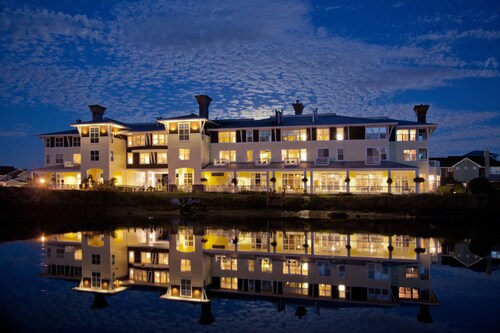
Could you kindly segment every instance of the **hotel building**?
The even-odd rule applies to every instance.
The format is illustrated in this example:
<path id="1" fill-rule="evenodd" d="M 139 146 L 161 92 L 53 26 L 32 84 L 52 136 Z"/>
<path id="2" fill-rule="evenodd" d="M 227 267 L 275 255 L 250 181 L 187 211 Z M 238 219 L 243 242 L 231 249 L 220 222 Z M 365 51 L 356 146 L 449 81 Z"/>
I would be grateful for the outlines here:
<path id="1" fill-rule="evenodd" d="M 106 108 L 99 105 L 91 105 L 92 120 L 72 123 L 73 130 L 38 135 L 44 142 L 45 167 L 33 170 L 35 176 L 58 188 L 79 188 L 81 183 L 91 178 L 95 185 L 111 180 L 119 187 L 126 187 L 190 191 L 262 191 L 324 193 L 352 192 L 357 193 L 404 193 L 433 191 L 439 184 L 439 177 L 429 163 L 428 141 L 437 126 L 426 122 L 428 105 L 415 105 L 416 121 L 397 120 L 385 117 L 371 118 L 350 117 L 333 113 L 322 114 L 315 111 L 311 114 L 303 114 L 304 105 L 298 101 L 293 104 L 294 114 L 286 114 L 281 110 L 275 110 L 268 119 L 209 119 L 210 96 L 197 95 L 199 112 L 172 118 L 158 118 L 152 123 L 125 123 L 104 117 Z"/>

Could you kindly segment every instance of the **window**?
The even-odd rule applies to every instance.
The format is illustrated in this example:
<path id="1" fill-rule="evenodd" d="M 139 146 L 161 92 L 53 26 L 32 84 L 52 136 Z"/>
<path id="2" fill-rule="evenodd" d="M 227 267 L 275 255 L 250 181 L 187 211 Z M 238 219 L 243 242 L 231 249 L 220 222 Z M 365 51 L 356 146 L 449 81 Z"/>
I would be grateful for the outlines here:
<path id="1" fill-rule="evenodd" d="M 306 161 L 307 159 L 307 150 L 305 149 L 282 149 L 282 160 L 284 161 L 289 160 L 302 161 Z"/>
<path id="2" fill-rule="evenodd" d="M 224 150 L 219 152 L 219 156 L 220 160 L 224 160 L 233 162 L 236 161 L 236 150 Z"/>
<path id="3" fill-rule="evenodd" d="M 116 255 L 112 254 L 111 259 L 111 264 L 114 265 L 115 265 L 115 256 Z"/>
<path id="4" fill-rule="evenodd" d="M 129 164 L 133 164 L 133 153 L 127 153 L 127 163 Z"/>
<path id="5" fill-rule="evenodd" d="M 220 132 L 219 133 L 219 143 L 232 143 L 236 142 L 236 132 L 234 131 L 222 131 Z"/>
<path id="6" fill-rule="evenodd" d="M 368 278 L 368 279 L 373 280 L 387 280 L 389 276 L 389 271 L 388 267 L 384 266 L 381 265 L 383 264 L 378 264 L 370 263 L 372 264 L 367 264 Z"/>
<path id="7" fill-rule="evenodd" d="M 157 156 L 157 163 L 160 164 L 167 164 L 168 162 L 167 153 L 158 153 Z"/>
<path id="8" fill-rule="evenodd" d="M 159 257 L 158 262 L 160 264 L 167 265 L 169 264 L 169 260 L 168 253 L 159 253 Z"/>
<path id="9" fill-rule="evenodd" d="M 328 141 L 330 138 L 330 129 L 328 128 L 318 128 L 317 131 L 317 138 L 316 136 L 317 141 Z"/>
<path id="10" fill-rule="evenodd" d="M 46 164 L 50 164 L 51 163 L 50 160 L 50 156 L 48 153 L 46 156 L 45 162 Z"/>
<path id="11" fill-rule="evenodd" d="M 419 293 L 418 289 L 414 288 L 406 287 L 399 287 L 399 298 L 410 299 L 419 299 Z"/>
<path id="12" fill-rule="evenodd" d="M 284 128 L 281 132 L 281 137 L 282 141 L 306 141 L 307 139 L 307 134 L 306 129 L 291 129 L 285 130 Z"/>
<path id="13" fill-rule="evenodd" d="M 246 133 L 246 142 L 251 142 L 255 141 L 253 139 L 253 131 L 251 130 L 247 130 Z"/>
<path id="14" fill-rule="evenodd" d="M 331 297 L 331 285 L 327 284 L 319 284 L 319 296 L 327 297 Z"/>
<path id="15" fill-rule="evenodd" d="M 252 162 L 253 160 L 253 151 L 251 150 L 247 150 L 247 162 Z"/>
<path id="16" fill-rule="evenodd" d="M 342 127 L 338 128 L 336 128 L 336 140 L 340 141 L 344 140 L 344 128 Z"/>
<path id="17" fill-rule="evenodd" d="M 259 142 L 267 142 L 271 141 L 270 139 L 271 135 L 270 134 L 270 130 L 259 130 Z"/>
<path id="18" fill-rule="evenodd" d="M 339 298 L 344 299 L 346 298 L 346 289 L 345 285 L 339 285 L 338 288 L 339 294 Z"/>
<path id="19" fill-rule="evenodd" d="M 419 148 L 418 153 L 418 160 L 421 161 L 426 161 L 427 159 L 427 149 L 425 148 Z"/>
<path id="20" fill-rule="evenodd" d="M 150 153 L 140 153 L 139 158 L 139 163 L 142 164 L 150 164 Z"/>
<path id="21" fill-rule="evenodd" d="M 153 137 L 153 145 L 166 145 L 167 143 L 167 135 L 165 134 L 153 134 L 152 139 Z"/>
<path id="22" fill-rule="evenodd" d="M 340 265 L 338 268 L 338 277 L 341 278 L 345 278 L 346 273 L 345 268 L 345 266 L 344 265 Z"/>
<path id="23" fill-rule="evenodd" d="M 80 249 L 76 250 L 75 249 L 74 255 L 74 259 L 76 260 L 80 260 L 78 261 L 82 260 L 82 250 Z"/>
<path id="24" fill-rule="evenodd" d="M 235 258 L 227 258 L 226 256 L 222 256 L 220 259 L 221 265 L 221 270 L 230 270 L 237 271 L 237 259 Z"/>
<path id="25" fill-rule="evenodd" d="M 93 265 L 100 265 L 100 255 L 98 254 L 92 254 L 91 259 L 93 261 L 91 261 Z"/>
<path id="26" fill-rule="evenodd" d="M 389 301 L 389 293 L 388 289 L 374 288 L 368 288 L 368 300 L 380 301 L 384 301 L 385 302 Z"/>
<path id="27" fill-rule="evenodd" d="M 192 290 L 191 289 L 191 280 L 185 279 L 181 279 L 181 296 L 187 297 L 191 297 Z"/>
<path id="28" fill-rule="evenodd" d="M 418 267 L 412 266 L 408 266 L 410 267 L 406 267 L 405 271 L 405 275 L 407 279 L 418 279 L 419 276 Z"/>
<path id="29" fill-rule="evenodd" d="M 91 151 L 90 152 L 91 157 L 90 160 L 93 161 L 99 161 L 99 151 L 93 151 L 95 150 Z"/>
<path id="30" fill-rule="evenodd" d="M 187 259 L 181 259 L 181 272 L 190 272 L 191 270 L 191 260 Z"/>
<path id="31" fill-rule="evenodd" d="M 135 252 L 133 251 L 129 251 L 128 262 L 130 263 L 134 263 L 135 259 Z"/>
<path id="32" fill-rule="evenodd" d="M 387 137 L 387 131 L 386 127 L 366 127 L 365 130 L 365 138 L 368 139 L 386 139 Z"/>
<path id="33" fill-rule="evenodd" d="M 179 159 L 182 160 L 189 160 L 190 158 L 190 149 L 188 148 L 183 148 L 179 149 Z"/>
<path id="34" fill-rule="evenodd" d="M 271 160 L 271 151 L 269 150 L 261 150 L 260 153 L 259 157 L 261 161 L 270 162 Z"/>
<path id="35" fill-rule="evenodd" d="M 404 152 L 404 161 L 415 161 L 417 160 L 417 156 L 416 151 L 415 149 L 405 149 Z"/>
<path id="36" fill-rule="evenodd" d="M 366 155 L 366 164 L 375 165 L 380 164 L 379 148 L 367 148 Z"/>
<path id="37" fill-rule="evenodd" d="M 272 271 L 272 263 L 270 258 L 262 258 L 261 260 L 260 258 L 261 264 L 261 271 L 264 273 L 271 273 Z"/>
<path id="38" fill-rule="evenodd" d="M 383 148 L 379 148 L 380 156 L 380 160 L 385 161 L 388 159 L 387 148 L 385 147 L 381 147 Z"/>
<path id="39" fill-rule="evenodd" d="M 273 291 L 273 287 L 272 282 L 273 281 L 263 280 L 261 282 L 261 292 L 267 292 L 269 293 Z"/>
<path id="40" fill-rule="evenodd" d="M 145 251 L 143 252 L 141 252 L 141 263 L 146 264 L 150 264 L 151 262 L 151 252 Z"/>
<path id="41" fill-rule="evenodd" d="M 337 150 L 337 160 L 339 161 L 343 161 L 344 159 L 344 149 L 340 148 L 338 149 Z"/>
<path id="42" fill-rule="evenodd" d="M 63 162 L 63 154 L 56 154 L 56 158 L 55 163 L 62 164 Z"/>
<path id="43" fill-rule="evenodd" d="M 307 295 L 308 293 L 309 286 L 307 282 L 303 283 L 297 282 L 285 282 L 285 287 L 287 292 L 293 294 L 303 295 Z"/>
<path id="44" fill-rule="evenodd" d="M 302 275 L 307 276 L 308 274 L 308 263 L 304 262 L 305 263 L 301 263 L 301 261 L 296 259 L 288 259 L 283 262 L 283 274 Z"/>
<path id="45" fill-rule="evenodd" d="M 317 149 L 317 157 L 320 158 L 329 158 L 329 149 L 327 148 L 319 148 L 321 149 Z"/>
<path id="46" fill-rule="evenodd" d="M 73 137 L 73 147 L 79 147 L 81 144 L 81 138 L 79 137 Z"/>
<path id="47" fill-rule="evenodd" d="M 179 123 L 179 140 L 182 141 L 188 141 L 189 139 L 190 131 L 190 127 L 189 123 Z"/>
<path id="48" fill-rule="evenodd" d="M 101 276 L 100 272 L 92 272 L 91 285 L 92 288 L 101 288 Z"/>
<path id="49" fill-rule="evenodd" d="M 56 137 L 55 140 L 55 147 L 63 147 L 63 138 L 61 137 Z"/>
<path id="50" fill-rule="evenodd" d="M 73 162 L 79 164 L 81 163 L 81 154 L 77 153 L 79 154 L 73 154 Z"/>
<path id="51" fill-rule="evenodd" d="M 90 143 L 99 143 L 99 127 L 91 127 L 90 130 Z"/>
<path id="52" fill-rule="evenodd" d="M 248 271 L 250 272 L 254 272 L 255 262 L 255 260 L 249 259 L 248 262 Z"/>
<path id="53" fill-rule="evenodd" d="M 114 160 L 114 151 L 110 151 L 110 161 L 113 162 Z"/>
<path id="54" fill-rule="evenodd" d="M 322 261 L 318 261 L 317 264 L 318 272 L 319 276 L 329 276 L 331 275 L 331 271 L 330 264 L 329 262 Z"/>
<path id="55" fill-rule="evenodd" d="M 133 135 L 128 137 L 128 141 L 127 142 L 129 147 L 136 146 L 145 146 L 145 139 L 146 139 L 144 134 L 140 134 L 142 135 Z"/>
<path id="56" fill-rule="evenodd" d="M 51 147 L 51 139 L 49 138 L 45 138 L 45 147 L 47 148 Z"/>
<path id="57" fill-rule="evenodd" d="M 237 278 L 225 277 L 221 277 L 221 289 L 228 289 L 237 290 L 238 288 L 238 280 Z"/>
<path id="58" fill-rule="evenodd" d="M 398 129 L 396 132 L 396 140 L 399 141 L 416 141 L 417 137 L 416 138 L 417 133 L 415 129 Z"/>
<path id="59" fill-rule="evenodd" d="M 56 257 L 59 259 L 63 259 L 64 257 L 64 249 L 56 249 Z"/>

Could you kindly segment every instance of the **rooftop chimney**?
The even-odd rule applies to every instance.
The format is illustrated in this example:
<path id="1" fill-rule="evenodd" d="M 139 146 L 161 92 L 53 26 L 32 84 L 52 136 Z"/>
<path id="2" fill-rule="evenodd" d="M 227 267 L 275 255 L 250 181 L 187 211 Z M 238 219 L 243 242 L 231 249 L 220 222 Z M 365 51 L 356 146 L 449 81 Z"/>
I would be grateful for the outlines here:
<path id="1" fill-rule="evenodd" d="M 199 105 L 199 117 L 208 119 L 209 117 L 209 107 L 210 103 L 212 100 L 209 96 L 205 95 L 197 95 L 195 96 Z"/>
<path id="2" fill-rule="evenodd" d="M 295 111 L 295 115 L 302 115 L 303 109 L 304 109 L 304 105 L 298 100 L 295 101 L 297 102 L 292 104 Z"/>
<path id="3" fill-rule="evenodd" d="M 318 120 L 318 108 L 314 108 L 316 109 L 313 109 L 312 120 L 313 124 L 314 123 Z"/>
<path id="4" fill-rule="evenodd" d="M 97 104 L 95 105 L 89 105 L 90 110 L 92 113 L 92 120 L 95 121 L 99 121 L 103 120 L 103 115 L 107 108 Z"/>
<path id="5" fill-rule="evenodd" d="M 429 105 L 425 105 L 421 104 L 419 105 L 415 105 L 414 108 L 414 112 L 416 113 L 417 117 L 417 121 L 420 123 L 426 123 L 426 115 L 429 108 Z"/>
<path id="6" fill-rule="evenodd" d="M 282 115 L 283 111 L 281 110 L 275 109 L 276 124 L 278 124 L 278 125 L 282 123 Z"/>

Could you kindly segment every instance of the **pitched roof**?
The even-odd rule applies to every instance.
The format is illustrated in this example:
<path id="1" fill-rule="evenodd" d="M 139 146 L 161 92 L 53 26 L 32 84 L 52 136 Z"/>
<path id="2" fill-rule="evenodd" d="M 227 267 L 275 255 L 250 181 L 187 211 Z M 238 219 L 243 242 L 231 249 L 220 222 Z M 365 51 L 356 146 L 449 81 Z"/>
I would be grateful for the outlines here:
<path id="1" fill-rule="evenodd" d="M 430 158 L 430 160 L 436 160 L 440 162 L 440 167 L 451 167 L 459 163 L 463 160 L 468 159 L 482 167 L 486 166 L 485 165 L 485 161 L 484 156 L 449 156 L 447 157 Z M 490 156 L 490 167 L 500 167 L 500 161 L 497 160 Z"/>
<path id="2" fill-rule="evenodd" d="M 471 156 L 484 156 L 484 151 L 482 150 L 473 150 L 475 151 L 470 151 L 470 152 L 462 156 L 470 157 Z M 495 158 L 495 160 L 498 156 L 498 154 L 490 152 L 489 153 L 490 156 Z"/>
<path id="3" fill-rule="evenodd" d="M 12 166 L 0 166 L 0 175 L 5 175 L 16 170 L 16 168 Z"/>
<path id="4" fill-rule="evenodd" d="M 35 135 L 39 137 L 46 136 L 50 136 L 67 135 L 79 135 L 78 130 L 74 129 L 70 130 L 56 132 L 54 132 L 42 134 Z"/>
<path id="5" fill-rule="evenodd" d="M 107 123 L 111 123 L 117 125 L 121 127 L 128 128 L 128 124 L 109 118 L 105 117 L 101 118 L 103 119 L 97 120 L 93 120 L 81 122 L 76 122 L 78 123 L 71 124 L 71 126 L 90 125 Z"/>

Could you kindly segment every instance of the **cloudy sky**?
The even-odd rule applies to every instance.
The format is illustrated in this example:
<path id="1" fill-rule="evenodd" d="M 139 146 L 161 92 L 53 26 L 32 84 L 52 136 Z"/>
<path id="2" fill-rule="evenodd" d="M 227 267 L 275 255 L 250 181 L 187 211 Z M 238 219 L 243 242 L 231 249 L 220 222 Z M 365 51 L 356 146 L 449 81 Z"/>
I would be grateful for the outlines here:
<path id="1" fill-rule="evenodd" d="M 141 1 L 80 1 L 76 0 L 0 1 L 0 164 L 29 168 L 43 165 L 43 146 L 36 134 L 65 130 L 77 119 L 89 120 L 88 104 L 101 104 L 108 108 L 105 116 L 127 122 L 151 122 L 158 116 L 173 116 L 197 111 L 196 93 L 212 96 L 211 117 L 259 117 L 270 116 L 273 108 L 283 108 L 286 113 L 292 113 L 291 103 L 299 98 L 306 106 L 306 114 L 316 107 L 322 113 L 332 112 L 352 116 L 385 116 L 414 121 L 413 105 L 430 104 L 428 120 L 440 126 L 431 139 L 431 156 L 461 155 L 471 150 L 487 149 L 500 154 L 500 1 L 490 1 L 309 1 L 289 0 L 203 1 L 199 0 Z"/>

